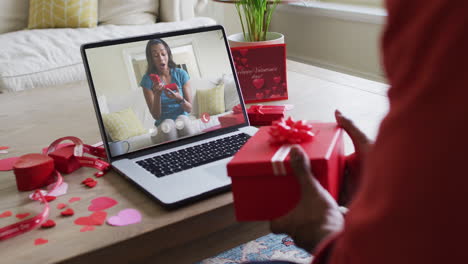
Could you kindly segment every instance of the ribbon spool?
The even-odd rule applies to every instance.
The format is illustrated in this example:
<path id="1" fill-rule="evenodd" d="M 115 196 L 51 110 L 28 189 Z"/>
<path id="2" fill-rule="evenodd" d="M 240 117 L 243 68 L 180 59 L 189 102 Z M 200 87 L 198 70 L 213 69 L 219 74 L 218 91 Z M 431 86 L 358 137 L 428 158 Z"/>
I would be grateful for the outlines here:
<path id="1" fill-rule="evenodd" d="M 16 180 L 18 191 L 30 191 L 44 186 L 51 183 L 53 178 L 51 176 L 55 169 L 54 164 L 54 160 L 50 157 L 46 155 L 35 153 L 31 154 L 27 154 L 22 156 L 14 163 L 13 168 Z"/>

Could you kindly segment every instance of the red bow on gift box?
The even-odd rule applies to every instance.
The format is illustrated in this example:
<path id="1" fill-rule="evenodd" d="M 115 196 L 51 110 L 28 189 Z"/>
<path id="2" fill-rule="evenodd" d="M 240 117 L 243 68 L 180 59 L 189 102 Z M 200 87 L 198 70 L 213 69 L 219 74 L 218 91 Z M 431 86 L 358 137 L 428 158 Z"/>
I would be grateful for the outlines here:
<path id="1" fill-rule="evenodd" d="M 312 125 L 306 123 L 306 121 L 302 120 L 295 122 L 291 117 L 286 120 L 282 119 L 279 121 L 274 122 L 269 131 L 270 137 L 271 135 L 270 142 L 272 144 L 280 145 L 285 144 L 298 144 L 309 141 L 313 139 L 315 135 L 312 131 Z"/>

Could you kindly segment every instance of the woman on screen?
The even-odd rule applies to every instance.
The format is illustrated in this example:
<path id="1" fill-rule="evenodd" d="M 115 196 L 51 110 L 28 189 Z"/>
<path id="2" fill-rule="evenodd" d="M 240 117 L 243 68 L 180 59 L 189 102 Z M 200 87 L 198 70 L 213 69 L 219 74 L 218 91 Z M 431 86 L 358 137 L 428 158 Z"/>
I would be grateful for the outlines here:
<path id="1" fill-rule="evenodd" d="M 177 68 L 172 56 L 171 50 L 167 43 L 161 39 L 152 39 L 147 43 L 146 50 L 146 57 L 148 65 L 147 70 L 140 83 L 140 85 L 143 89 L 145 99 L 150 112 L 155 120 L 155 125 L 157 126 L 167 119 L 175 120 L 179 115 L 186 115 L 192 111 L 192 103 L 191 90 L 188 73 L 184 69 Z"/>

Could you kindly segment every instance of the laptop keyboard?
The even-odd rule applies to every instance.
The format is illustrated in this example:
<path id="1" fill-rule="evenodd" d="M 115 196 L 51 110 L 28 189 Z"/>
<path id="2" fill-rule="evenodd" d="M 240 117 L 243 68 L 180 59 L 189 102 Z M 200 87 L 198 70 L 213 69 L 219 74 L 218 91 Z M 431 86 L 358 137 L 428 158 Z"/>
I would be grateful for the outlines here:
<path id="1" fill-rule="evenodd" d="M 172 152 L 138 161 L 136 163 L 151 173 L 158 177 L 161 177 L 181 171 L 233 156 L 244 144 L 250 137 L 249 135 L 243 133 L 219 139 L 209 142 Z"/>

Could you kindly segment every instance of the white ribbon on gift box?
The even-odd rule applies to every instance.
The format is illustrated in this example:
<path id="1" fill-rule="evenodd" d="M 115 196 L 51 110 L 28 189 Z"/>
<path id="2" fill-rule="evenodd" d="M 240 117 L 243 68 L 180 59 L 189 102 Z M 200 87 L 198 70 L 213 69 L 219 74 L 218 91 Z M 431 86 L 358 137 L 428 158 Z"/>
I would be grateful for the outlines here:
<path id="1" fill-rule="evenodd" d="M 272 166 L 274 175 L 277 176 L 286 176 L 286 169 L 285 164 L 284 162 L 287 156 L 288 156 L 291 149 L 294 144 L 285 144 L 280 147 L 276 152 L 271 159 Z"/>

